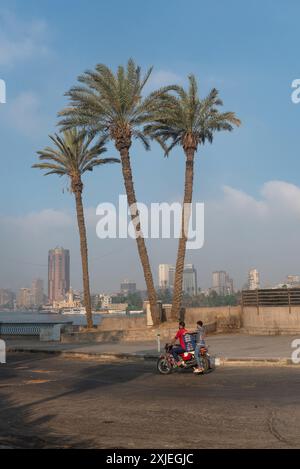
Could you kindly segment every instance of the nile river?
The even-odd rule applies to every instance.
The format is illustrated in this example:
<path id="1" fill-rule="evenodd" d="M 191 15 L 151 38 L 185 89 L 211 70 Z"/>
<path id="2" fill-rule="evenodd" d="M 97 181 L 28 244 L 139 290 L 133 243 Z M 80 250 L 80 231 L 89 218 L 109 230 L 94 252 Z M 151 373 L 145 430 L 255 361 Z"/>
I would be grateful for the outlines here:
<path id="1" fill-rule="evenodd" d="M 31 322 L 43 323 L 56 322 L 71 322 L 75 325 L 86 325 L 86 320 L 85 315 L 65 315 L 54 313 L 49 313 L 26 311 L 21 311 L 1 312 L 0 310 L 0 322 L 14 322 L 18 323 Z M 94 313 L 93 316 L 94 324 L 100 324 L 102 317 L 107 317 L 107 314 Z M 117 314 L 113 314 L 109 316 L 118 316 Z"/>

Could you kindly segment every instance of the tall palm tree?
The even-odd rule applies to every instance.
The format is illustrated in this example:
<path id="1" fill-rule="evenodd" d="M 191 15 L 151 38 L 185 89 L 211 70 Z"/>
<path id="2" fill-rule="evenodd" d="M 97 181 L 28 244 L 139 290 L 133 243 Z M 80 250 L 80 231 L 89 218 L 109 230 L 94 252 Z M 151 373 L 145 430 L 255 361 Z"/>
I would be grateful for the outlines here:
<path id="1" fill-rule="evenodd" d="M 66 94 L 70 100 L 70 106 L 58 114 L 63 117 L 60 123 L 64 129 L 76 126 L 84 127 L 93 132 L 97 132 L 113 141 L 120 155 L 125 188 L 127 196 L 127 200 L 135 230 L 137 246 L 147 288 L 152 317 L 154 324 L 159 322 L 156 293 L 145 241 L 141 229 L 140 220 L 134 186 L 129 152 L 133 138 L 140 140 L 146 149 L 150 149 L 148 138 L 144 135 L 141 126 L 147 122 L 148 116 L 154 105 L 158 96 L 165 92 L 169 88 L 163 88 L 145 98 L 142 97 L 142 91 L 151 73 L 151 67 L 142 78 L 140 69 L 130 58 L 126 68 L 119 66 L 115 74 L 105 65 L 99 64 L 92 70 L 86 72 L 77 78 L 80 84 L 72 88 Z"/>
<path id="2" fill-rule="evenodd" d="M 197 82 L 194 76 L 189 75 L 189 87 L 187 91 L 178 86 L 173 88 L 175 93 L 157 97 L 157 102 L 153 109 L 151 122 L 144 127 L 144 133 L 157 140 L 163 146 L 166 156 L 175 146 L 180 145 L 184 151 L 186 160 L 184 193 L 181 226 L 181 235 L 179 240 L 174 285 L 174 291 L 171 315 L 174 319 L 179 317 L 182 298 L 183 273 L 192 199 L 194 171 L 194 158 L 199 145 L 204 145 L 206 141 L 212 143 L 215 131 L 232 131 L 234 125 L 239 126 L 240 121 L 233 112 L 220 113 L 217 107 L 223 104 L 219 98 L 217 89 L 212 89 L 206 98 L 201 99 L 198 94 Z"/>
<path id="3" fill-rule="evenodd" d="M 109 163 L 120 162 L 115 158 L 99 158 L 100 155 L 106 151 L 103 138 L 92 144 L 93 136 L 74 128 L 64 132 L 62 137 L 56 134 L 50 137 L 54 144 L 54 147 L 47 147 L 43 150 L 38 152 L 40 163 L 35 164 L 31 167 L 45 170 L 49 170 L 44 175 L 55 174 L 61 176 L 67 175 L 70 180 L 70 190 L 75 195 L 77 219 L 80 241 L 80 246 L 82 265 L 84 300 L 86 312 L 87 324 L 88 328 L 92 328 L 93 324 L 89 281 L 88 260 L 88 251 L 85 222 L 82 198 L 83 185 L 82 176 L 86 171 L 91 171 L 97 166 Z"/>

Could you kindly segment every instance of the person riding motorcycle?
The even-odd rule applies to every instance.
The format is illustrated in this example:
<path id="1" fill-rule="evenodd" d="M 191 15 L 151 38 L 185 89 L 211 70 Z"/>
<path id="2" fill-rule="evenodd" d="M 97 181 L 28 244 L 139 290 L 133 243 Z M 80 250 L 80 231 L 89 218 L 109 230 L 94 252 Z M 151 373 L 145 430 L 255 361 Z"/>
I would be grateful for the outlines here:
<path id="1" fill-rule="evenodd" d="M 171 343 L 173 346 L 179 338 L 180 345 L 173 347 L 171 352 L 178 367 L 179 366 L 185 365 L 185 364 L 183 360 L 179 357 L 179 354 L 185 353 L 186 349 L 186 348 L 183 336 L 188 332 L 185 328 L 185 322 L 180 320 L 179 325 L 179 329 Z"/>
<path id="2" fill-rule="evenodd" d="M 194 373 L 197 374 L 201 373 L 205 370 L 204 369 L 201 356 L 200 354 L 200 350 L 201 348 L 206 346 L 205 341 L 205 329 L 201 320 L 200 319 L 197 323 L 196 339 L 195 356 L 197 362 L 197 366 L 194 370 Z"/>

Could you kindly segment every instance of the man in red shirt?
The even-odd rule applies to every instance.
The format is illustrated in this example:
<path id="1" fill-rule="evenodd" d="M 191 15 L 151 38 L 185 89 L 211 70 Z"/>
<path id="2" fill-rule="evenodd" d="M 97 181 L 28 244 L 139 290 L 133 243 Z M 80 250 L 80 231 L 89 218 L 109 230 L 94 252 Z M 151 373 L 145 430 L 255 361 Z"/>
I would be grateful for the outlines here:
<path id="1" fill-rule="evenodd" d="M 171 343 L 175 344 L 176 340 L 179 339 L 180 345 L 180 346 L 173 347 L 172 352 L 172 354 L 178 366 L 184 364 L 183 360 L 179 357 L 179 354 L 184 353 L 186 350 L 185 344 L 183 336 L 188 332 L 185 328 L 185 324 L 182 320 L 179 323 L 179 329 Z"/>

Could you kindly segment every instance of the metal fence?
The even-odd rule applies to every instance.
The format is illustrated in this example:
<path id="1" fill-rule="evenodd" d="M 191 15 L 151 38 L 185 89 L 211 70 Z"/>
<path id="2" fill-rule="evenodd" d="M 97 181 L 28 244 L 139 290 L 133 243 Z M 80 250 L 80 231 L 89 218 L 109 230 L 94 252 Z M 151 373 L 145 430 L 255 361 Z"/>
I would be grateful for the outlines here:
<path id="1" fill-rule="evenodd" d="M 300 288 L 282 288 L 280 289 L 265 289 L 247 290 L 243 290 L 241 300 L 242 307 L 247 306 L 253 306 L 259 308 L 259 306 L 278 306 L 288 306 L 288 307 L 300 305 Z"/>

